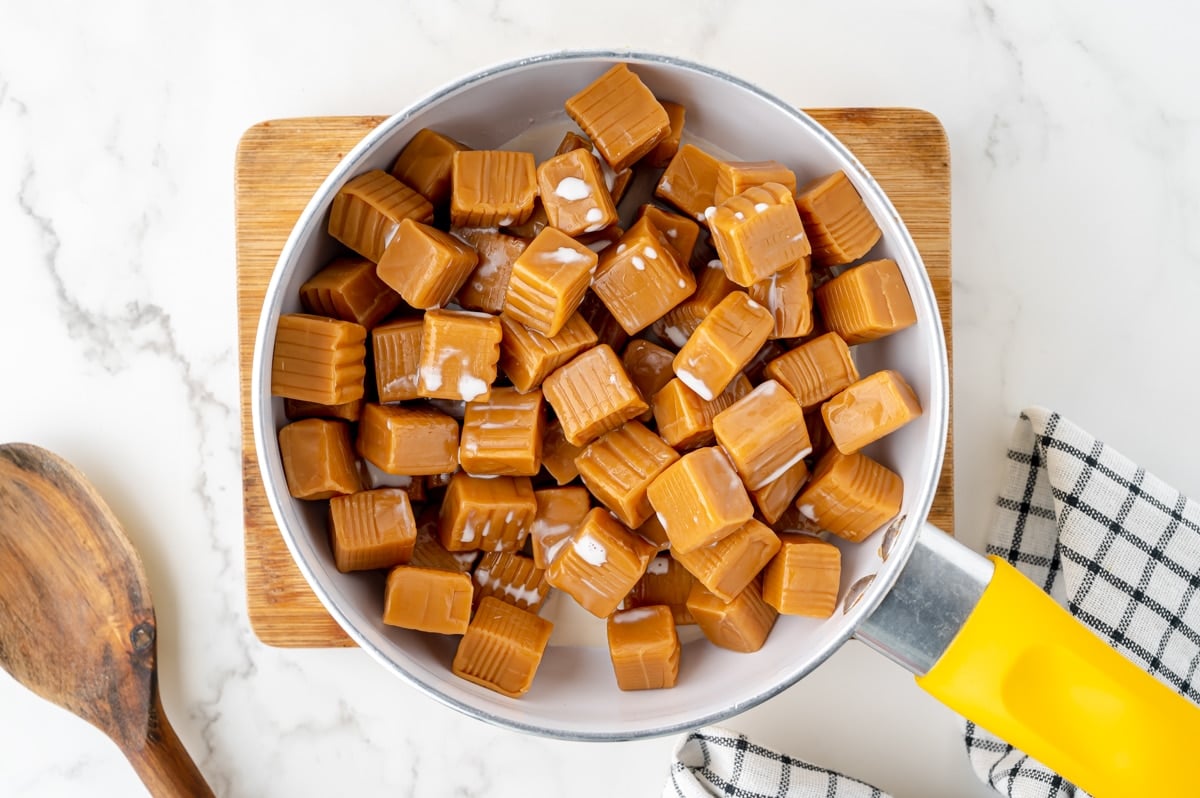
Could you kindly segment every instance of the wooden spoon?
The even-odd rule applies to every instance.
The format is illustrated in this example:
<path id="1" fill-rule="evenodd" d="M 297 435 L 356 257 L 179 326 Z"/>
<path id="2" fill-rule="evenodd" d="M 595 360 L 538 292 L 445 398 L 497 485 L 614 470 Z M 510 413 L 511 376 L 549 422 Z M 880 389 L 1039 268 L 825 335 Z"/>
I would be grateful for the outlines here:
<path id="1" fill-rule="evenodd" d="M 0 664 L 27 688 L 95 725 L 117 743 L 153 796 L 212 796 L 212 792 L 171 727 L 161 705 L 157 680 L 155 616 L 140 559 L 116 518 L 81 472 L 54 454 L 30 444 L 0 444 Z"/>

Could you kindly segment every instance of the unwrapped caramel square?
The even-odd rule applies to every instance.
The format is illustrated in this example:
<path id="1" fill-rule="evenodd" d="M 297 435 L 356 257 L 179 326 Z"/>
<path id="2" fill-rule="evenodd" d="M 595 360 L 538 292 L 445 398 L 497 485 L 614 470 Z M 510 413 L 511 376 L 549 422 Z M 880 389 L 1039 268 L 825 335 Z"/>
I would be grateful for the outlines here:
<path id="1" fill-rule="evenodd" d="M 503 331 L 499 366 L 518 391 L 528 392 L 537 388 L 549 374 L 579 354 L 597 343 L 597 336 L 579 314 L 574 313 L 555 336 L 547 337 L 530 330 L 518 322 L 503 315 L 499 317 Z"/>
<path id="2" fill-rule="evenodd" d="M 623 602 L 621 609 L 631 609 L 644 606 L 659 605 L 667 606 L 670 610 L 676 625 L 686 625 L 695 623 L 686 604 L 696 579 L 678 560 L 668 554 L 662 553 L 653 558 L 650 562 L 645 573 L 634 586 Z"/>
<path id="3" fill-rule="evenodd" d="M 694 293 L 669 311 L 651 326 L 652 332 L 661 339 L 678 349 L 683 347 L 688 339 L 699 325 L 727 295 L 738 289 L 738 286 L 727 278 L 719 260 L 712 260 L 708 267 L 701 268 L 696 275 L 697 287 Z"/>
<path id="4" fill-rule="evenodd" d="M 739 652 L 748 653 L 761 649 L 774 625 L 778 615 L 778 611 L 763 600 L 760 580 L 755 580 L 728 602 L 706 589 L 701 583 L 696 582 L 687 601 L 689 611 L 706 638 L 716 646 Z"/>
<path id="5" fill-rule="evenodd" d="M 429 310 L 424 315 L 420 369 L 417 386 L 418 394 L 425 397 L 469 401 L 488 398 L 497 375 L 497 367 L 502 329 L 498 319 L 490 315 L 471 311 Z"/>
<path id="6" fill-rule="evenodd" d="M 729 280 L 747 287 L 797 263 L 811 254 L 811 248 L 795 206 L 791 191 L 779 183 L 767 183 L 746 190 L 727 199 L 706 215 L 713 241 Z"/>
<path id="7" fill-rule="evenodd" d="M 550 564 L 546 574 L 550 585 L 571 595 L 579 605 L 597 617 L 606 617 L 612 613 L 645 571 L 656 550 L 652 545 L 628 529 L 603 508 L 592 508 Z"/>
<path id="8" fill-rule="evenodd" d="M 624 64 L 616 64 L 582 91 L 568 99 L 565 105 L 567 113 L 587 135 L 613 170 L 619 171 L 631 166 L 650 151 L 670 133 L 671 125 L 667 112 L 636 74 Z"/>
<path id="9" fill-rule="evenodd" d="M 670 608 L 662 605 L 655 605 L 619 611 L 609 617 L 607 627 L 609 650 L 618 687 L 622 690 L 635 690 L 671 688 L 677 681 L 681 648 Z"/>
<path id="10" fill-rule="evenodd" d="M 701 149 L 690 144 L 683 144 L 664 172 L 656 187 L 655 195 L 665 200 L 699 222 L 705 222 L 705 210 L 714 205 L 714 198 L 718 177 L 719 160 Z"/>
<path id="11" fill-rule="evenodd" d="M 850 269 L 821 286 L 817 291 L 816 297 L 826 326 L 838 334 L 850 345 L 873 341 L 916 323 L 916 316 L 910 295 L 898 266 L 894 260 L 885 259 L 868 262 Z"/>
<path id="12" fill-rule="evenodd" d="M 779 550 L 780 545 L 779 538 L 771 528 L 752 518 L 732 533 L 711 544 L 685 553 L 673 549 L 672 555 L 709 590 L 726 601 L 730 601 L 752 581 Z"/>
<path id="13" fill-rule="evenodd" d="M 558 485 L 565 485 L 578 477 L 579 473 L 575 463 L 575 458 L 583 451 L 586 446 L 577 446 L 567 441 L 560 423 L 556 419 L 548 424 L 543 443 L 542 463 L 546 471 L 554 478 Z"/>
<path id="14" fill-rule="evenodd" d="M 768 524 L 775 524 L 786 512 L 809 476 L 809 472 L 805 460 L 800 460 L 776 479 L 755 490 L 749 492 L 760 513 Z"/>
<path id="15" fill-rule="evenodd" d="M 431 568 L 469 574 L 479 554 L 478 550 L 450 552 L 443 546 L 438 538 L 438 508 L 427 506 L 418 519 L 417 526 L 417 534 L 411 559 L 408 564 L 425 568 Z"/>
<path id="16" fill-rule="evenodd" d="M 547 227 L 535 238 L 516 260 L 510 277 L 503 314 L 542 335 L 552 337 L 559 332 L 581 303 L 597 266 L 597 254 L 555 228 Z"/>
<path id="17" fill-rule="evenodd" d="M 435 206 L 441 206 L 450 198 L 452 161 L 454 152 L 470 148 L 449 137 L 427 128 L 420 129 L 401 151 L 390 171 L 392 175 L 420 193 Z"/>
<path id="18" fill-rule="evenodd" d="M 452 154 L 452 170 L 450 215 L 453 225 L 461 227 L 509 227 L 526 222 L 533 213 L 537 190 L 535 160 L 533 155 L 527 152 L 492 150 L 458 151 Z"/>
<path id="19" fill-rule="evenodd" d="M 536 565 L 533 559 L 513 552 L 486 552 L 475 567 L 472 577 L 475 587 L 474 602 L 477 606 L 483 598 L 491 596 L 533 613 L 538 612 L 550 588 L 544 577 L 544 569 Z"/>
<path id="20" fill-rule="evenodd" d="M 670 539 L 673 554 L 684 554 L 714 543 L 734 532 L 753 517 L 753 508 L 743 484 L 725 454 L 715 447 L 706 447 L 688 453 L 661 473 L 648 487 L 648 497 Z"/>
<path id="21" fill-rule="evenodd" d="M 517 698 L 529 691 L 553 629 L 552 623 L 532 613 L 492 597 L 486 597 L 481 602 L 457 649 L 452 665 L 452 672 L 460 677 L 512 698 Z"/>
<path id="22" fill-rule="evenodd" d="M 388 625 L 440 634 L 464 634 L 467 630 L 471 612 L 473 587 L 471 577 L 466 573 L 408 565 L 398 565 L 389 572 L 386 583 L 383 622 Z"/>
<path id="23" fill-rule="evenodd" d="M 782 614 L 824 618 L 831 617 L 835 609 L 840 586 L 841 552 L 836 546 L 806 534 L 780 534 L 780 551 L 765 569 L 763 583 L 763 599 Z"/>
<path id="24" fill-rule="evenodd" d="M 795 202 L 805 228 L 811 237 L 814 261 L 818 266 L 827 267 L 846 264 L 865 256 L 881 236 L 881 231 L 854 186 L 841 170 L 808 183 L 800 189 Z"/>
<path id="25" fill-rule="evenodd" d="M 794 172 L 778 161 L 770 161 L 744 162 L 723 161 L 718 164 L 716 185 L 712 205 L 719 205 L 727 199 L 743 192 L 751 187 L 760 186 L 770 182 L 783 185 L 793 196 L 796 190 L 796 178 Z"/>
<path id="26" fill-rule="evenodd" d="M 280 455 L 289 492 L 295 498 L 312 500 L 353 493 L 362 488 L 350 439 L 350 426 L 343 421 L 314 418 L 292 422 L 279 430 Z"/>
<path id="27" fill-rule="evenodd" d="M 330 523 L 331 543 L 336 567 L 342 572 L 384 568 L 407 562 L 411 559 L 416 537 L 416 526 L 407 492 L 398 488 L 380 488 L 342 496 L 335 496 L 330 499 Z"/>
<path id="28" fill-rule="evenodd" d="M 670 123 L 670 129 L 667 135 L 660 140 L 645 158 L 646 164 L 654 168 L 665 168 L 678 151 L 686 119 L 686 108 L 679 104 L 662 100 L 661 104 L 666 112 Z"/>
<path id="29" fill-rule="evenodd" d="M 377 263 L 396 234 L 401 221 L 406 218 L 423 223 L 431 223 L 433 219 L 433 206 L 421 194 L 382 170 L 372 170 L 349 180 L 336 194 L 331 205 L 328 227 L 330 235 L 360 255 Z"/>
<path id="30" fill-rule="evenodd" d="M 893 432 L 921 415 L 922 410 L 913 390 L 897 371 L 884 370 L 870 375 L 849 386 L 822 405 L 821 411 L 827 428 L 835 445 L 841 452 L 849 454 Z"/>
<path id="31" fill-rule="evenodd" d="M 648 218 L 643 217 L 625 232 L 616 246 L 607 248 L 602 253 L 596 270 L 592 289 L 626 332 L 632 335 L 642 330 L 693 293 L 696 287 L 695 279 L 685 263 L 680 262 L 665 236 L 652 225 Z"/>
<path id="32" fill-rule="evenodd" d="M 360 256 L 337 257 L 300 287 L 301 303 L 307 312 L 356 323 L 370 329 L 376 325 L 400 304 L 402 298 L 377 276 L 375 263 Z"/>
<path id="33" fill-rule="evenodd" d="M 432 408 L 392 406 L 367 403 L 358 427 L 357 448 L 360 455 L 386 473 L 408 475 L 431 475 L 451 472 L 456 469 L 459 440 L 459 427 L 454 419 Z"/>
<path id="34" fill-rule="evenodd" d="M 749 490 L 757 490 L 777 479 L 812 452 L 801 405 L 776 381 L 768 380 L 713 418 L 713 429 L 717 441 L 729 457 Z"/>
<path id="35" fill-rule="evenodd" d="M 744 291 L 734 291 L 721 300 L 690 336 L 673 361 L 674 372 L 686 385 L 707 401 L 711 401 L 727 387 L 766 341 L 772 330 L 774 323 L 770 312 L 753 300 Z"/>
<path id="36" fill-rule="evenodd" d="M 809 258 L 805 257 L 798 262 L 749 287 L 748 292 L 752 298 L 770 310 L 774 320 L 773 338 L 798 338 L 809 335 L 813 329 L 813 294 Z"/>
<path id="37" fill-rule="evenodd" d="M 804 516 L 822 528 L 853 542 L 859 542 L 884 525 L 899 513 L 903 496 L 903 482 L 899 475 L 863 454 L 857 453 L 846 455 L 834 448 L 824 454 L 814 469 L 812 478 L 796 501 L 796 506 Z"/>
<path id="38" fill-rule="evenodd" d="M 530 528 L 530 541 L 535 565 L 542 569 L 547 569 L 565 541 L 569 539 L 591 508 L 590 497 L 586 489 L 581 487 L 560 487 L 535 490 L 537 512 Z"/>
<path id="39" fill-rule="evenodd" d="M 441 307 L 451 300 L 478 263 L 478 256 L 474 248 L 463 241 L 431 226 L 405 219 L 401 221 L 396 236 L 380 258 L 377 271 L 379 278 L 403 297 L 404 301 L 413 307 L 423 309 Z"/>
<path id="40" fill-rule="evenodd" d="M 284 314 L 279 317 L 272 356 L 271 395 L 329 405 L 334 405 L 362 398 L 364 394 L 366 329 L 358 324 L 310 314 Z"/>
<path id="41" fill-rule="evenodd" d="M 647 218 L 652 225 L 666 237 L 667 241 L 675 251 L 681 264 L 690 264 L 700 232 L 699 224 L 689 217 L 660 208 L 652 204 L 643 204 L 638 211 L 636 219 Z"/>
<path id="42" fill-rule="evenodd" d="M 672 463 L 680 458 L 676 451 L 638 421 L 634 420 L 602 436 L 587 447 L 576 459 L 576 466 L 584 483 L 598 501 L 614 513 L 621 522 L 632 529 L 638 527 L 654 513 L 645 494 L 648 485 Z"/>
<path id="43" fill-rule="evenodd" d="M 818 405 L 858 380 L 859 374 L 846 343 L 838 334 L 830 332 L 809 340 L 768 363 L 764 371 L 765 376 L 778 381 L 795 397 L 806 410 Z"/>
<path id="44" fill-rule="evenodd" d="M 550 224 L 568 236 L 576 236 L 601 230 L 618 222 L 617 212 L 598 160 L 589 148 L 572 150 L 543 161 L 537 168 L 539 194 Z"/>
<path id="45" fill-rule="evenodd" d="M 488 475 L 535 476 L 540 470 L 545 421 L 542 392 L 538 389 L 523 395 L 514 388 L 497 388 L 492 390 L 490 399 L 468 403 L 464 417 L 459 452 L 459 461 L 464 471 L 474 476 Z"/>
<path id="46" fill-rule="evenodd" d="M 399 402 L 418 398 L 417 387 L 420 359 L 422 333 L 424 324 L 420 317 L 393 321 L 375 327 L 371 333 L 377 391 L 380 403 Z"/>
<path id="47" fill-rule="evenodd" d="M 451 552 L 478 549 L 486 551 L 515 551 L 522 548 L 537 510 L 536 501 L 529 478 L 500 476 L 489 478 L 474 477 L 459 471 L 451 479 L 445 494 L 439 518 L 439 539 L 444 547 Z"/>
<path id="48" fill-rule="evenodd" d="M 526 239 L 488 229 L 468 228 L 455 228 L 450 232 L 475 248 L 479 258 L 477 266 L 468 276 L 456 296 L 456 300 L 464 309 L 497 314 L 503 310 L 509 281 L 514 263 L 530 242 Z"/>
<path id="49" fill-rule="evenodd" d="M 712 423 L 715 416 L 752 390 L 749 382 L 743 375 L 738 375 L 725 390 L 710 401 L 706 401 L 677 378 L 671 380 L 652 396 L 653 413 L 658 433 L 666 442 L 677 449 L 686 450 L 711 444 L 714 440 Z"/>
<path id="50" fill-rule="evenodd" d="M 546 399 L 554 410 L 561 425 L 565 439 L 574 446 L 583 446 L 603 434 L 642 414 L 648 407 L 627 375 L 620 361 L 610 347 L 602 344 L 584 352 L 556 370 L 545 379 L 543 388 Z"/>

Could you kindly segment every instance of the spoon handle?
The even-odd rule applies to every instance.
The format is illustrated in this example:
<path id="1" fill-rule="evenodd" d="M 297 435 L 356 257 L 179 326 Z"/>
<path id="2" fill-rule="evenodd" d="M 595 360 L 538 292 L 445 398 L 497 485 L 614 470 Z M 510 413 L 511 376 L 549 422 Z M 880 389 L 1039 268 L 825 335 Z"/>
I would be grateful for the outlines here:
<path id="1" fill-rule="evenodd" d="M 171 726 L 163 708 L 158 690 L 155 683 L 146 739 L 143 747 L 124 752 L 153 798 L 213 798 L 213 792 Z"/>

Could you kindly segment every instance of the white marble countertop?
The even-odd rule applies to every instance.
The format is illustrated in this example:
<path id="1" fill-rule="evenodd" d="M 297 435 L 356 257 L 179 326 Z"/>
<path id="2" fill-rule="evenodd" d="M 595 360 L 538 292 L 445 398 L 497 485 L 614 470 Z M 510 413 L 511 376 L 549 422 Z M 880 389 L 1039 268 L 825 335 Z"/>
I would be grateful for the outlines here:
<path id="1" fill-rule="evenodd" d="M 1014 414 L 1033 403 L 1059 410 L 1191 495 L 1198 495 L 1200 304 L 1200 55 L 1192 40 L 1200 11 L 1184 2 L 1011 4 L 965 3 L 744 4 L 711 2 L 611 3 L 602 18 L 578 22 L 585 5 L 511 2 L 35 3 L 0 0 L 0 227 L 6 300 L 0 318 L 0 440 L 36 441 L 78 464 L 106 496 L 142 553 L 157 609 L 163 698 L 175 727 L 220 795 L 654 795 L 661 785 L 673 739 L 605 745 L 549 741 L 481 725 L 420 696 L 356 650 L 277 650 L 260 645 L 248 626 L 243 583 L 232 189 L 233 151 L 243 130 L 264 118 L 389 112 L 464 72 L 540 50 L 613 46 L 658 51 L 711 63 L 803 106 L 910 105 L 936 112 L 947 129 L 952 150 L 957 528 L 961 539 L 980 547 Z M 956 718 L 918 690 L 906 672 L 852 643 L 797 687 L 727 724 L 800 757 L 844 770 L 901 796 L 986 796 L 967 768 Z M 0 672 L 0 796 L 136 795 L 142 788 L 114 745 L 86 724 L 35 697 Z"/>

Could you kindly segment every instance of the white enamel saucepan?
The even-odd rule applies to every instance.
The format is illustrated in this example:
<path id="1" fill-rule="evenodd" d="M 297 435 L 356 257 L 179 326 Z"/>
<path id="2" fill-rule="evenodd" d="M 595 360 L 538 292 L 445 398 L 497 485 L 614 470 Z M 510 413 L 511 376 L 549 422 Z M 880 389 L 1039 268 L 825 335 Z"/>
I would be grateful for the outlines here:
<path id="1" fill-rule="evenodd" d="M 1116 654 L 1010 567 L 982 557 L 926 524 L 946 443 L 949 393 L 947 355 L 934 294 L 912 239 L 883 191 L 850 152 L 808 115 L 750 84 L 700 65 L 657 55 L 583 51 L 533 57 L 467 76 L 399 112 L 366 136 L 326 179 L 300 217 L 281 254 L 266 295 L 253 360 L 253 426 L 261 471 L 276 521 L 299 567 L 324 605 L 359 645 L 394 673 L 439 700 L 477 718 L 515 729 L 574 740 L 618 740 L 666 734 L 721 720 L 771 698 L 807 674 L 852 635 L 912 670 L 924 688 L 956 710 L 1017 745 L 1097 795 L 1178 795 L 1200 782 L 1200 761 L 1188 747 L 1200 738 L 1200 712 Z M 477 148 L 510 148 L 515 141 L 541 158 L 550 154 L 569 124 L 562 103 L 617 62 L 628 62 L 656 95 L 687 107 L 686 137 L 741 160 L 779 160 L 795 170 L 799 182 L 839 169 L 850 177 L 884 233 L 870 256 L 893 258 L 901 268 L 918 315 L 914 327 L 855 349 L 860 373 L 895 368 L 909 380 L 925 410 L 921 417 L 866 450 L 904 478 L 903 506 L 897 520 L 860 544 L 842 544 L 843 580 L 838 610 L 828 621 L 782 616 L 762 650 L 750 655 L 722 650 L 700 639 L 685 643 L 679 683 L 669 690 L 622 692 L 616 688 L 600 622 L 558 600 L 544 609 L 557 626 L 530 693 L 519 699 L 508 698 L 454 677 L 449 668 L 457 640 L 382 625 L 382 576 L 338 573 L 331 558 L 323 504 L 293 500 L 286 486 L 275 434 L 286 422 L 281 401 L 269 395 L 272 348 L 279 314 L 299 311 L 298 288 L 339 250 L 326 231 L 329 206 L 340 185 L 370 169 L 385 169 L 417 130 L 427 126 Z"/>

